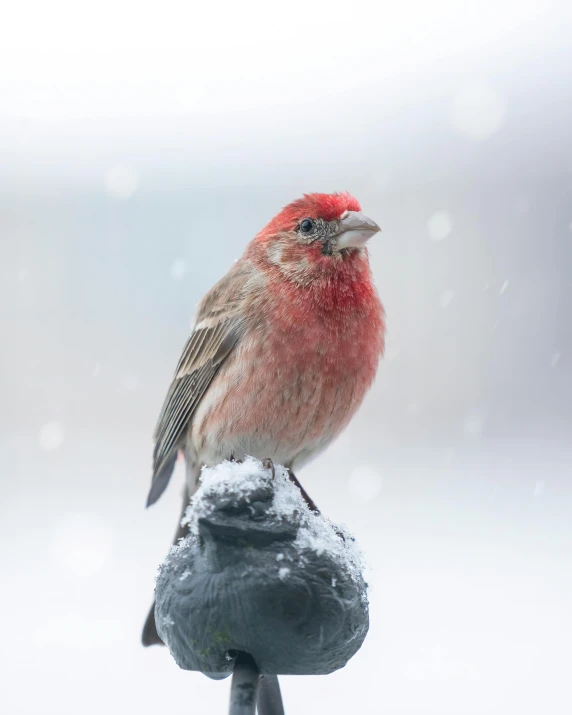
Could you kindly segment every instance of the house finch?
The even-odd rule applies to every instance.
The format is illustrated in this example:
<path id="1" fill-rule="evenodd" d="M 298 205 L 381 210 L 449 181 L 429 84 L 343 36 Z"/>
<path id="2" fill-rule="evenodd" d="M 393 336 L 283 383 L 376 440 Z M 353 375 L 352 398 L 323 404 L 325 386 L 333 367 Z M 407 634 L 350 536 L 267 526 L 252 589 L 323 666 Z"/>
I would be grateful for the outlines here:
<path id="1" fill-rule="evenodd" d="M 347 193 L 327 194 L 314 193 L 290 203 L 247 245 L 244 254 L 199 303 L 194 329 L 185 346 L 161 412 L 155 434 L 153 477 L 147 505 L 153 504 L 166 489 L 180 448 L 185 454 L 187 482 L 183 511 L 196 488 L 201 467 L 250 455 L 261 459 L 269 458 L 294 472 L 324 449 L 345 428 L 372 383 L 384 346 L 384 312 L 374 287 L 365 244 L 380 229 L 376 223 L 362 214 L 358 201 Z M 143 630 L 143 645 L 160 643 L 152 609 Z M 180 526 L 176 540 L 186 532 Z"/>

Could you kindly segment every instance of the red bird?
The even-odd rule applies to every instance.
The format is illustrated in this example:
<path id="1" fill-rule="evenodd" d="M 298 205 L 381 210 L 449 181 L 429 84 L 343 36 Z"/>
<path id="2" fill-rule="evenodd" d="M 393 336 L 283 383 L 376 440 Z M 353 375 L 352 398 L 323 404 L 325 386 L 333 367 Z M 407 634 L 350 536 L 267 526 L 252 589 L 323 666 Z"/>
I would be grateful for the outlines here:
<path id="1" fill-rule="evenodd" d="M 344 429 L 360 405 L 375 376 L 384 347 L 384 312 L 373 283 L 365 244 L 381 228 L 361 213 L 359 202 L 348 193 L 316 194 L 306 195 L 285 207 L 247 246 L 244 254 L 199 303 L 194 329 L 185 346 L 161 412 L 155 434 L 153 477 L 147 505 L 153 504 L 166 489 L 180 448 L 186 455 L 187 485 L 183 511 L 196 488 L 202 466 L 251 455 L 260 459 L 269 458 L 294 472 L 328 446 Z M 143 630 L 143 645 L 160 643 L 152 609 Z M 186 532 L 180 526 L 176 540 Z"/>

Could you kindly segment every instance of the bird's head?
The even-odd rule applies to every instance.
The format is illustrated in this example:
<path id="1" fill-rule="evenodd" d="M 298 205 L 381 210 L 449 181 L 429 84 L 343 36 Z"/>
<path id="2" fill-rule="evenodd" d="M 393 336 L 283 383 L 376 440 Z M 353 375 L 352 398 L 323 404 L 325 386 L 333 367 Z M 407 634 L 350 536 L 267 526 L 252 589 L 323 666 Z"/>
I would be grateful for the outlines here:
<path id="1" fill-rule="evenodd" d="M 365 246 L 368 240 L 381 229 L 373 220 L 362 214 L 358 201 L 347 192 L 331 194 L 307 194 L 283 208 L 254 239 L 251 245 L 251 251 L 260 258 L 273 264 L 292 277 L 302 278 L 306 275 L 322 270 L 329 272 L 337 266 L 341 267 L 345 262 L 366 257 Z"/>

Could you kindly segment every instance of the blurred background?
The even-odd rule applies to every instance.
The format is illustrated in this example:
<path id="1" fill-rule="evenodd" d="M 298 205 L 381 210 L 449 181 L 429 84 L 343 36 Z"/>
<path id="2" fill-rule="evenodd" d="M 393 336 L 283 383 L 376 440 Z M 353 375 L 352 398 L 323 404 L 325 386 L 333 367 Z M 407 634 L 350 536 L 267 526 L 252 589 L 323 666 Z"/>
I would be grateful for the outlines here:
<path id="1" fill-rule="evenodd" d="M 287 713 L 434 714 L 569 713 L 572 573 L 572 89 L 572 11 L 568 3 L 533 0 L 402 2 L 171 3 L 101 2 L 89 5 L 57 0 L 14 4 L 4 10 L 0 36 L 0 188 L 1 480 L 0 523 L 3 709 L 11 714 L 226 712 L 229 685 L 181 671 L 164 648 L 142 649 L 139 632 L 152 598 L 153 577 L 174 533 L 182 483 L 181 467 L 163 499 L 147 513 L 143 508 L 149 484 L 153 427 L 199 299 L 241 253 L 246 243 L 284 204 L 306 192 L 349 190 L 383 229 L 369 251 L 388 322 L 387 351 L 376 384 L 343 437 L 298 476 L 321 508 L 355 532 L 370 563 L 371 632 L 363 648 L 344 670 L 326 677 L 282 678 Z"/>

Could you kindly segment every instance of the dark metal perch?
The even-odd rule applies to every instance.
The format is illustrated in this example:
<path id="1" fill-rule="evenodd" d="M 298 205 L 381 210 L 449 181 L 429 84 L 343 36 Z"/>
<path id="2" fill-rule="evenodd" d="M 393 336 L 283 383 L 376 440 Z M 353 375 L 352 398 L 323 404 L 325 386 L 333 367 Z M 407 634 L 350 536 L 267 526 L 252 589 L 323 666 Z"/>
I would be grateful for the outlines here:
<path id="1" fill-rule="evenodd" d="M 276 675 L 264 675 L 260 677 L 260 688 L 258 696 L 258 711 L 259 715 L 285 715 L 278 678 Z"/>
<path id="2" fill-rule="evenodd" d="M 260 679 L 259 672 L 254 661 L 251 656 L 245 653 L 239 653 L 235 661 L 231 685 L 230 704 L 229 715 L 255 715 L 257 704 Z"/>
<path id="3" fill-rule="evenodd" d="M 360 647 L 368 630 L 366 586 L 361 575 L 359 555 L 351 537 L 341 535 L 322 515 L 310 512 L 300 492 L 279 466 L 274 477 L 271 469 L 252 459 L 240 465 L 227 463 L 213 469 L 198 492 L 191 515 L 190 534 L 172 549 L 160 570 L 156 587 L 156 620 L 158 632 L 181 668 L 199 671 L 216 680 L 233 674 L 230 712 L 234 715 L 255 713 L 251 693 L 257 694 L 259 715 L 282 715 L 283 710 L 277 678 L 279 674 L 328 674 L 344 666 Z"/>

